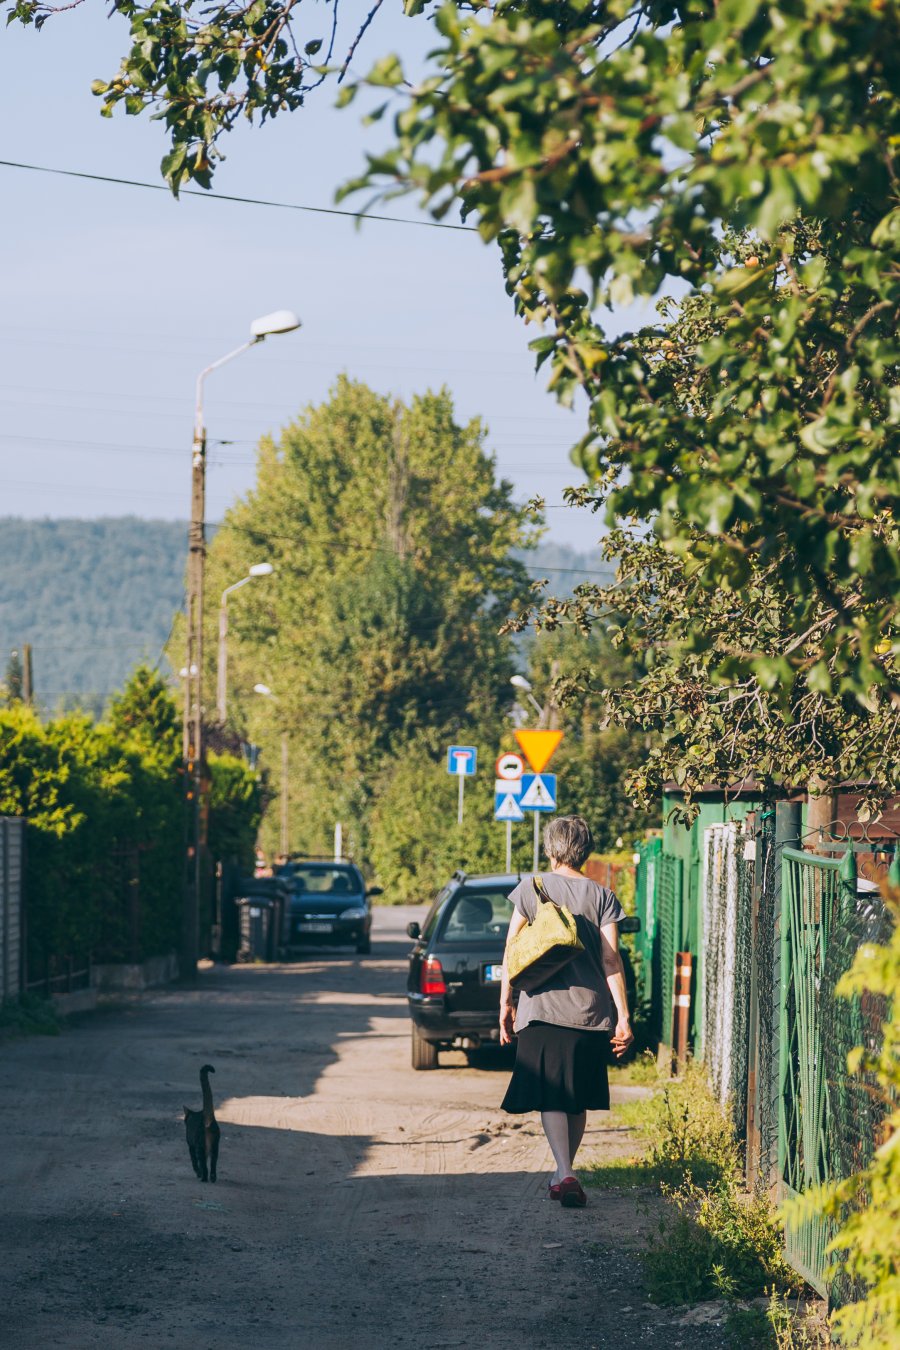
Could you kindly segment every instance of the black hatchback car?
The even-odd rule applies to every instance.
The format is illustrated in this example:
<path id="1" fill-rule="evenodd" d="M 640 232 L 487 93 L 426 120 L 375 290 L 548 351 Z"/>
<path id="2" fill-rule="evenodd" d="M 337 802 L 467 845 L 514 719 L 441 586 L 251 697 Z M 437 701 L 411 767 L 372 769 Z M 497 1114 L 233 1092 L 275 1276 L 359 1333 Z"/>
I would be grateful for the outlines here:
<path id="1" fill-rule="evenodd" d="M 282 947 L 286 952 L 305 945 L 353 945 L 359 954 L 367 954 L 371 949 L 372 917 L 369 898 L 382 892 L 380 887 L 367 888 L 361 871 L 353 863 L 308 859 L 293 859 L 278 868 L 278 874 L 287 884 L 289 897 L 285 912 Z"/>
<path id="2" fill-rule="evenodd" d="M 412 922 L 407 927 L 408 935 L 416 941 L 409 959 L 407 997 L 412 1026 L 412 1068 L 420 1071 L 437 1068 L 440 1048 L 475 1049 L 483 1044 L 499 1044 L 499 997 L 505 942 L 513 907 L 508 897 L 521 880 L 521 874 L 498 874 L 470 876 L 458 871 L 435 899 L 423 924 Z M 634 978 L 627 952 L 622 950 L 630 1006 L 634 1007 Z M 640 922 L 634 917 L 620 923 L 620 933 L 638 931 Z"/>

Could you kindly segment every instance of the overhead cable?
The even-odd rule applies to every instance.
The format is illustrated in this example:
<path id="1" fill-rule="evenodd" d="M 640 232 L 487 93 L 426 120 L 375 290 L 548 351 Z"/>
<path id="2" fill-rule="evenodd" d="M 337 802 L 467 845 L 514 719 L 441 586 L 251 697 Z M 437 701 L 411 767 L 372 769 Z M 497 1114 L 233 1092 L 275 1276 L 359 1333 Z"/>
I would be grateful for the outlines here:
<path id="1" fill-rule="evenodd" d="M 179 195 L 315 214 L 342 217 L 353 220 L 371 220 L 380 222 L 477 234 L 475 227 L 423 219 L 419 220 L 381 215 L 363 211 L 359 212 L 266 199 L 262 199 L 198 189 L 182 188 Z M 61 168 L 0 159 L 0 166 L 90 181 L 172 193 L 167 185 Z"/>

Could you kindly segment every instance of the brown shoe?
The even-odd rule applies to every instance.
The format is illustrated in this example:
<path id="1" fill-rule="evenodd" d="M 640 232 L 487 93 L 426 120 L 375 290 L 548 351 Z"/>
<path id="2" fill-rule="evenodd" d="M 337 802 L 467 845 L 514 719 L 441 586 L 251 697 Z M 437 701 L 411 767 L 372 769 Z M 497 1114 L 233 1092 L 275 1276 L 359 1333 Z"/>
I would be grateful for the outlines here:
<path id="1" fill-rule="evenodd" d="M 581 1208 L 587 1205 L 587 1197 L 579 1181 L 573 1175 L 562 1180 L 559 1186 L 559 1199 L 562 1206 L 568 1208 Z"/>

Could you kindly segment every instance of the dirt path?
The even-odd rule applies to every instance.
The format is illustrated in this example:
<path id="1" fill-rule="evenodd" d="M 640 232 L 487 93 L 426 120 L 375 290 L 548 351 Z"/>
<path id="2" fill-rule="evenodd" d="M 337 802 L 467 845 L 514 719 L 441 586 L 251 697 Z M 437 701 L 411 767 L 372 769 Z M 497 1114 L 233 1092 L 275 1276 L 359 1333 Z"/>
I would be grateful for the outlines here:
<path id="1" fill-rule="evenodd" d="M 505 1117 L 498 1110 L 506 1070 L 449 1054 L 437 1073 L 411 1072 L 404 988 L 407 910 L 379 910 L 371 958 L 324 953 L 290 966 L 223 969 L 203 973 L 197 989 L 164 991 L 137 1004 L 86 1016 L 57 1040 L 31 1039 L 0 1046 L 0 1141 L 3 1181 L 1 1237 L 4 1298 L 0 1345 L 18 1350 L 173 1347 L 177 1350 L 424 1350 L 477 1346 L 492 1350 L 617 1350 L 621 1347 L 721 1346 L 721 1329 L 680 1324 L 644 1303 L 633 1249 L 640 1225 L 633 1197 L 592 1195 L 588 1211 L 563 1211 L 544 1197 L 550 1159 L 536 1120 Z M 181 1120 L 181 1102 L 199 1105 L 198 1066 L 207 1060 L 215 1065 L 214 1092 L 223 1129 L 219 1184 L 203 1186 L 191 1174 Z M 628 1143 L 600 1113 L 589 1123 L 588 1146 L 620 1153 Z"/>

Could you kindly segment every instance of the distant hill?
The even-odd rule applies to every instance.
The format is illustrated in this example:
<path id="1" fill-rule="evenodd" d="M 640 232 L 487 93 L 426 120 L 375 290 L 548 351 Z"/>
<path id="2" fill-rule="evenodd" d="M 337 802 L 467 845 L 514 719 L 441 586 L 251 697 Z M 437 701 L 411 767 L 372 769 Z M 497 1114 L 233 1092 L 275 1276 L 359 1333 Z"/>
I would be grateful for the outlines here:
<path id="1" fill-rule="evenodd" d="M 182 523 L 126 517 L 122 518 L 40 520 L 0 519 L 0 680 L 5 672 L 11 650 L 32 643 L 35 697 L 43 709 L 80 705 L 99 712 L 139 660 L 159 661 L 176 611 L 183 605 L 187 529 Z M 566 594 L 581 580 L 601 581 L 612 572 L 596 554 L 584 554 L 562 545 L 544 544 L 520 555 L 534 578 L 546 577 L 550 594 Z"/>
<path id="2" fill-rule="evenodd" d="M 26 520 L 0 517 L 0 680 L 5 672 L 11 649 L 32 643 L 35 696 L 44 709 L 80 704 L 99 710 L 140 660 L 158 661 L 176 611 L 182 604 L 186 549 L 186 526 L 180 523 L 127 517 L 90 520 Z"/>

